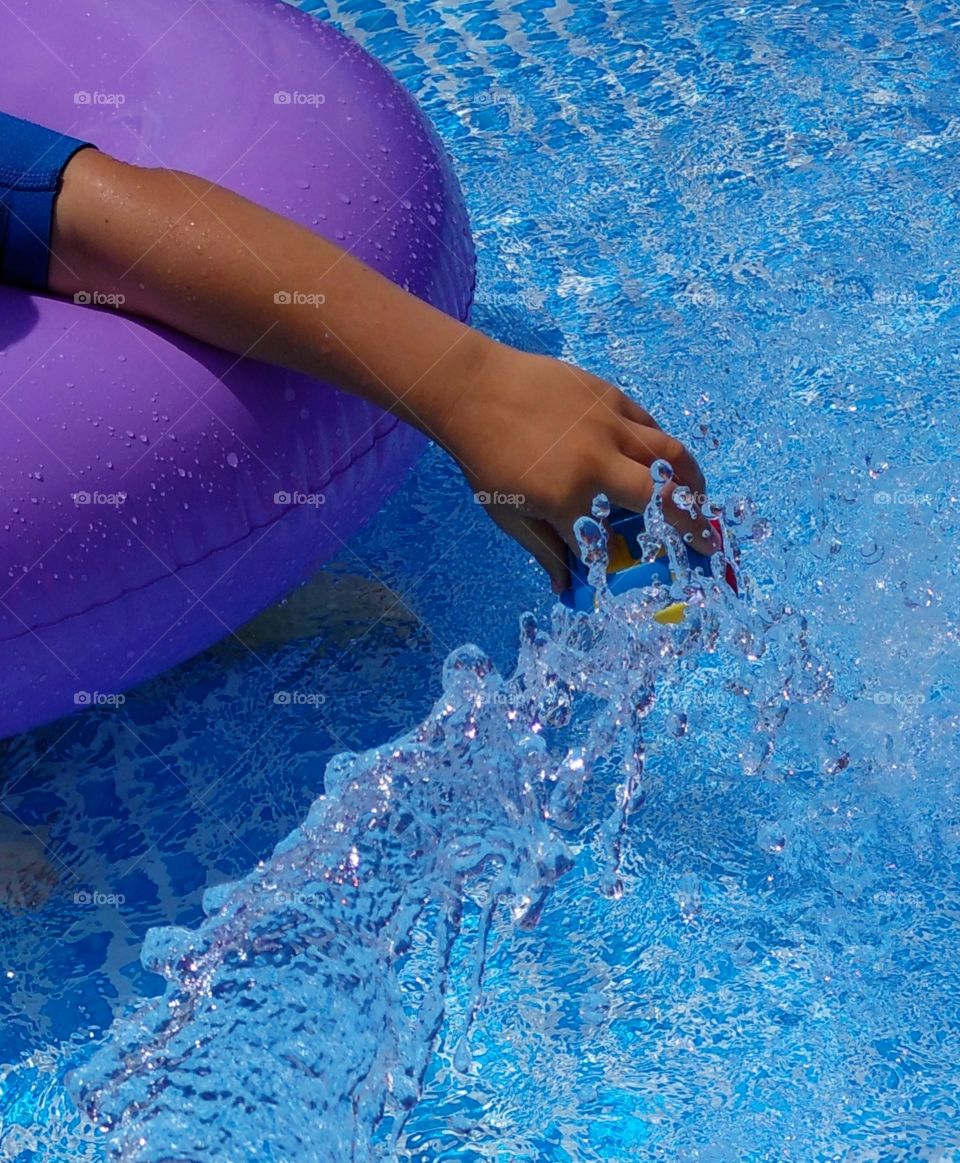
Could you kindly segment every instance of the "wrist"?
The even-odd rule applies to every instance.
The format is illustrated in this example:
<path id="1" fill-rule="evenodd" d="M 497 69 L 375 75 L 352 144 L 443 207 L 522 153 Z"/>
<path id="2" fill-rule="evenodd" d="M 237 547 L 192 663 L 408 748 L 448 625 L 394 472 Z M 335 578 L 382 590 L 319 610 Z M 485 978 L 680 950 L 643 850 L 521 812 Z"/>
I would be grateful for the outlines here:
<path id="1" fill-rule="evenodd" d="M 485 384 L 489 382 L 492 367 L 504 346 L 469 327 L 464 327 L 462 334 L 402 398 L 397 409 L 404 419 L 448 450 L 459 418 L 474 402 L 482 399 Z"/>

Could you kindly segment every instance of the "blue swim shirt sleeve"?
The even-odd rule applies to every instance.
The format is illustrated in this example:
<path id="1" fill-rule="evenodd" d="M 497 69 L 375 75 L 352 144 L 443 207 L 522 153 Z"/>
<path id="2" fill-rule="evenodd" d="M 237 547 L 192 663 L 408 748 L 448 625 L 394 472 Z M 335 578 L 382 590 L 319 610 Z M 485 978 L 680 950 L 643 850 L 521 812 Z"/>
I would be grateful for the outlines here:
<path id="1" fill-rule="evenodd" d="M 77 151 L 92 144 L 7 114 L 0 111 L 0 282 L 19 285 L 34 291 L 46 291 L 48 287 L 49 250 L 54 206 L 64 168 Z"/>

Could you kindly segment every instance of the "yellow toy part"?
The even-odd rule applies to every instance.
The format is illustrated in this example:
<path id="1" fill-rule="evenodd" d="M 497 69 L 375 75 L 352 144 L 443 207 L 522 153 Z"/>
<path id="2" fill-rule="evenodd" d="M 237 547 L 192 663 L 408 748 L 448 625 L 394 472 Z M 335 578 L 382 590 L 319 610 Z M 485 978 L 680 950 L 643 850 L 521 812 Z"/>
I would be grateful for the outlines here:
<path id="1" fill-rule="evenodd" d="M 686 603 L 680 602 L 675 602 L 658 611 L 652 615 L 653 619 L 659 623 L 664 624 L 678 624 L 682 622 L 685 615 Z"/>

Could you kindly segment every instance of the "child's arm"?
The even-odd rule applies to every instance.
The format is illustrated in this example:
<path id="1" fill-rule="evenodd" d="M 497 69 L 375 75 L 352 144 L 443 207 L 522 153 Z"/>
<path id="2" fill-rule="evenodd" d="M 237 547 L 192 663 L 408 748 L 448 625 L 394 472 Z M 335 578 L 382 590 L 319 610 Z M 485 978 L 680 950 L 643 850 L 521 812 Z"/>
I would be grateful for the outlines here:
<path id="1" fill-rule="evenodd" d="M 88 148 L 69 161 L 55 209 L 49 281 L 55 293 L 91 291 L 123 294 L 124 309 L 159 321 L 213 345 L 328 380 L 395 413 L 433 438 L 454 456 L 475 490 L 526 497 L 522 510 L 491 505 L 491 516 L 541 561 L 557 590 L 567 583 L 564 542 L 573 546 L 572 525 L 601 490 L 616 504 L 642 510 L 652 491 L 648 465 L 661 456 L 673 464 L 677 480 L 700 494 L 705 486 L 698 465 L 680 443 L 661 431 L 649 415 L 614 386 L 563 362 L 519 352 L 489 339 L 408 294 L 327 240 L 205 180 L 173 171 L 132 167 Z M 716 548 L 715 534 L 704 520 L 695 520 L 671 506 L 671 517 L 680 530 L 693 532 L 699 548 Z M 274 302 L 279 291 L 324 295 L 323 306 Z"/>

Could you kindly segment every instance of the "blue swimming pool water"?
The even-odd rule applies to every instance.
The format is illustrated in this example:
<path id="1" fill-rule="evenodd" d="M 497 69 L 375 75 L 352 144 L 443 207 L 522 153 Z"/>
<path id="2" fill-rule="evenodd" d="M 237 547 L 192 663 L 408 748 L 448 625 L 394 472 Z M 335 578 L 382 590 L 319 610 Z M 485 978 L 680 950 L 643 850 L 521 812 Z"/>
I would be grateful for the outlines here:
<path id="1" fill-rule="evenodd" d="M 951 1160 L 960 1150 L 956 1087 L 960 1059 L 956 657 L 958 637 L 958 203 L 960 7 L 952 3 L 556 3 L 386 4 L 364 0 L 321 8 L 395 70 L 426 106 L 454 156 L 474 219 L 480 263 L 476 322 L 503 340 L 569 358 L 626 385 L 672 430 L 687 435 L 732 516 L 753 590 L 741 620 L 717 610 L 717 642 L 688 643 L 674 656 L 612 616 L 600 641 L 518 642 L 517 616 L 531 608 L 548 631 L 550 607 L 535 569 L 494 531 L 450 467 L 435 452 L 322 583 L 248 630 L 247 644 L 228 643 L 133 694 L 119 711 L 93 712 L 6 744 L 4 807 L 48 834 L 61 886 L 40 912 L 2 916 L 0 1155 L 18 1162 L 104 1158 L 104 1148 L 63 1091 L 63 1071 L 102 1047 L 85 1078 L 116 1114 L 144 1089 L 142 1062 L 158 1044 L 155 1014 L 106 1034 L 113 1015 L 163 987 L 137 960 L 151 928 L 201 925 L 203 889 L 253 875 L 227 904 L 253 913 L 231 929 L 250 960 L 206 960 L 225 1005 L 184 1023 L 180 1080 L 210 1065 L 208 1090 L 172 1092 L 174 1110 L 202 1109 L 230 1142 L 183 1158 L 478 1160 Z M 462 657 L 444 724 L 387 765 L 395 786 L 419 772 L 398 802 L 416 805 L 416 826 L 470 863 L 463 820 L 518 864 L 501 885 L 389 843 L 358 857 L 390 922 L 324 896 L 325 821 L 371 787 L 371 757 L 327 775 L 329 797 L 258 880 L 255 865 L 304 820 L 333 754 L 381 745 L 430 716 L 446 655 L 472 641 L 508 676 L 519 661 L 526 690 L 504 689 Z M 170 1158 L 177 1131 L 159 1102 L 126 1123 L 148 1140 L 142 1158 Z M 636 748 L 629 719 L 641 715 L 642 788 L 621 831 L 615 791 Z M 549 891 L 534 928 L 512 916 L 563 868 L 565 850 L 574 862 Z M 476 934 L 499 893 L 479 986 Z M 183 935 L 149 940 L 158 963 L 194 940 Z M 131 1079 L 117 1072 L 116 1046 L 133 1049 Z M 277 707 L 276 691 L 300 691 L 312 701 Z M 407 952 L 377 942 L 405 932 Z M 273 1147 L 248 1148 L 268 1126 Z M 245 1016 L 241 979 L 255 981 Z M 417 884 L 431 897 L 416 914 Z"/>

